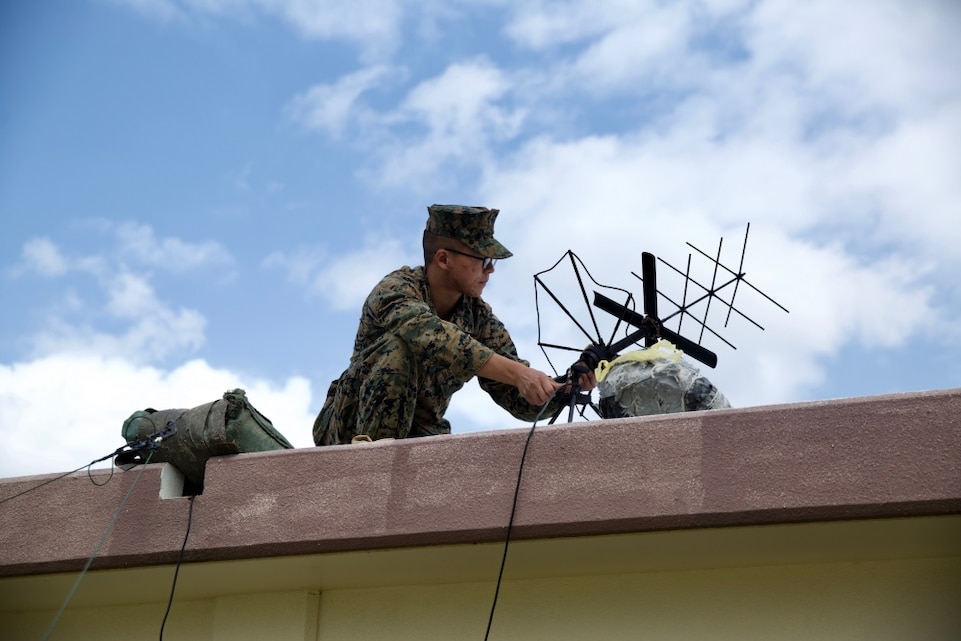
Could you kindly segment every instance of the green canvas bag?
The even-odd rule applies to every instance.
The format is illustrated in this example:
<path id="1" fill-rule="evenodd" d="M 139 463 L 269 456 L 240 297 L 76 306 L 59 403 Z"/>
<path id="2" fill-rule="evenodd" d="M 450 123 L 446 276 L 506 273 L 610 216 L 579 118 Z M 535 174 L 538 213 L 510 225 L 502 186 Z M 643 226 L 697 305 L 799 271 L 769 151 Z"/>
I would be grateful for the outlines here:
<path id="1" fill-rule="evenodd" d="M 163 440 L 150 457 L 150 463 L 168 462 L 177 467 L 188 481 L 202 488 L 205 465 L 209 458 L 223 455 L 294 448 L 281 433 L 274 428 L 270 420 L 259 412 L 249 401 L 244 390 L 236 389 L 225 393 L 221 399 L 189 409 L 156 410 L 151 408 L 135 412 L 122 424 L 122 435 L 128 444 L 140 442 L 161 431 L 172 421 L 177 431 Z"/>

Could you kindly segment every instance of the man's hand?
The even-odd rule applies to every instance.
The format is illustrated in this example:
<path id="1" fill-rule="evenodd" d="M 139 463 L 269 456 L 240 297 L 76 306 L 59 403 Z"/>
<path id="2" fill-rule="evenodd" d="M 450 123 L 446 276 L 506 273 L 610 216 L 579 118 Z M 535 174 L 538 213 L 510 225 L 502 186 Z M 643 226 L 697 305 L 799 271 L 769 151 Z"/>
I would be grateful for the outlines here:
<path id="1" fill-rule="evenodd" d="M 562 385 L 543 372 L 529 367 L 525 367 L 520 380 L 516 385 L 521 394 L 527 401 L 533 405 L 540 406 L 546 403 Z"/>
<path id="2" fill-rule="evenodd" d="M 578 361 L 573 368 L 575 374 L 578 374 L 578 384 L 582 392 L 591 392 L 597 384 L 595 371 L 582 361 Z"/>
<path id="3" fill-rule="evenodd" d="M 562 381 L 563 393 L 566 398 L 565 402 L 569 402 L 572 391 L 572 386 L 570 382 L 572 377 L 576 378 L 578 389 L 578 393 L 590 394 L 596 385 L 596 377 L 594 371 L 589 368 L 583 361 L 579 361 L 572 366 L 565 376 L 553 379 Z"/>
<path id="4" fill-rule="evenodd" d="M 495 353 L 479 371 L 477 375 L 500 382 L 512 385 L 517 388 L 522 396 L 530 403 L 537 406 L 544 405 L 561 385 L 543 372 L 527 366 L 520 362 L 512 360 Z"/>

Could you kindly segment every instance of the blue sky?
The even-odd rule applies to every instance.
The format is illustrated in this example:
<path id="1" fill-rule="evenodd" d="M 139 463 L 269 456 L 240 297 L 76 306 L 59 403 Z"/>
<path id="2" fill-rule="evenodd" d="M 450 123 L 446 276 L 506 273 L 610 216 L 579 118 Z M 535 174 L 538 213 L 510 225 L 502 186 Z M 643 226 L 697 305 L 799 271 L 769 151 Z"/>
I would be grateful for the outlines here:
<path id="1" fill-rule="evenodd" d="M 0 326 L 0 476 L 67 471 L 122 446 L 120 424 L 135 409 L 197 406 L 239 386 L 296 446 L 310 446 L 310 426 L 330 381 L 346 366 L 362 299 L 381 276 L 399 265 L 421 263 L 419 243 L 428 204 L 445 202 L 499 207 L 498 236 L 516 255 L 499 265 L 484 295 L 512 332 L 521 354 L 543 370 L 532 277 L 572 249 L 599 282 L 639 292 L 640 253 L 646 250 L 682 267 L 693 244 L 711 252 L 724 237 L 724 262 L 736 266 L 745 225 L 751 223 L 746 278 L 791 311 L 787 314 L 743 289 L 736 303 L 766 330 L 735 320 L 720 332 L 738 349 L 704 338 L 719 357 L 718 368 L 702 370 L 737 407 L 961 387 L 961 251 L 961 7 L 948 0 L 608 2 L 211 0 L 13 0 L 0 6 L 0 290 L 5 310 Z M 469 383 L 448 412 L 456 433 L 522 426 Z M 541 318 L 546 339 L 579 344 L 583 340 L 562 320 Z M 566 301 L 577 294 L 561 274 L 556 289 Z M 661 289 L 680 293 L 665 273 Z"/>

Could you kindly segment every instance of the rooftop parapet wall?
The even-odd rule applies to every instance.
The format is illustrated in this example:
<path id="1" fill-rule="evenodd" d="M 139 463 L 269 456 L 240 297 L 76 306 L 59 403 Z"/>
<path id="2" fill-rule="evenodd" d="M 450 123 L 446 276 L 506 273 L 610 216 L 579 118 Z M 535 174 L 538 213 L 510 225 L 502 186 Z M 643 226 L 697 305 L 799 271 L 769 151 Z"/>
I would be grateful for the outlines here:
<path id="1" fill-rule="evenodd" d="M 525 463 L 512 539 L 623 533 L 670 529 L 961 513 L 961 389 L 537 427 Z M 528 428 L 324 448 L 309 448 L 215 458 L 207 464 L 204 493 L 196 497 L 186 561 L 245 559 L 272 556 L 503 540 Z M 96 568 L 130 567 L 174 562 L 183 541 L 188 499 L 160 499 L 160 465 L 123 472 L 99 488 L 80 472 L 0 505 L 0 576 L 81 570 L 138 475 L 144 471 L 92 566 Z M 0 481 L 0 500 L 33 486 L 49 477 L 25 477 Z M 104 483 L 109 472 L 94 472 L 97 482 Z"/>

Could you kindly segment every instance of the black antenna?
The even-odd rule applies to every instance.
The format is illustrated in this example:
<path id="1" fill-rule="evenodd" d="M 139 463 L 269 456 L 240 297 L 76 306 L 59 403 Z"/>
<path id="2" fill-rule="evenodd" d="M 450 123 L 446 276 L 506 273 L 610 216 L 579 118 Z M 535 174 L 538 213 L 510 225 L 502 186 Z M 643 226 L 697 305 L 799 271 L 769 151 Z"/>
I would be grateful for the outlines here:
<path id="1" fill-rule="evenodd" d="M 643 290 L 644 314 L 649 318 L 654 319 L 658 319 L 657 308 L 656 269 L 656 263 L 654 255 L 645 251 L 642 255 Z M 654 335 L 648 335 L 645 339 L 645 343 L 648 348 L 656 342 Z"/>
<path id="2" fill-rule="evenodd" d="M 569 250 L 550 268 L 534 275 L 538 325 L 538 344 L 556 374 L 557 370 L 546 349 L 578 353 L 579 359 L 592 367 L 602 360 L 613 360 L 623 350 L 636 343 L 648 348 L 661 339 L 668 340 L 686 355 L 712 368 L 717 366 L 718 356 L 702 344 L 706 332 L 733 349 L 737 349 L 709 324 L 712 299 L 717 299 L 727 310 L 724 327 L 728 326 L 732 314 L 736 314 L 760 329 L 765 329 L 735 306 L 735 298 L 742 283 L 784 311 L 789 311 L 747 281 L 744 267 L 750 224 L 747 224 L 739 264 L 736 272 L 722 263 L 723 237 L 719 241 L 716 254 L 712 256 L 688 243 L 693 250 L 710 261 L 711 276 L 710 285 L 705 285 L 692 275 L 692 254 L 688 254 L 687 265 L 683 271 L 649 252 L 643 252 L 641 256 L 642 277 L 630 272 L 642 281 L 643 314 L 633 310 L 634 298 L 628 290 L 599 284 L 575 254 Z M 587 350 L 582 346 L 546 341 L 543 336 L 539 294 L 541 288 L 591 344 Z M 569 261 L 592 329 L 587 329 L 566 304 L 546 284 L 546 275 L 559 267 L 566 257 Z M 683 288 L 680 303 L 658 288 L 657 271 L 658 262 L 683 277 Z M 593 307 L 612 315 L 616 323 L 609 337 L 604 338 Z M 681 325 L 686 316 L 699 326 L 697 341 L 681 334 Z M 589 304 L 582 271 L 595 286 L 593 304 Z M 660 316 L 660 298 L 676 308 L 669 315 Z M 617 293 L 623 304 L 597 290 Z M 623 325 L 626 333 L 621 339 L 613 340 Z M 665 325 L 675 321 L 676 330 Z"/>
<path id="3" fill-rule="evenodd" d="M 589 272 L 581 259 L 569 249 L 553 266 L 534 275 L 535 291 L 535 306 L 538 322 L 538 345 L 556 375 L 560 372 L 554 364 L 547 349 L 559 350 L 565 352 L 580 353 L 584 348 L 584 344 L 574 346 L 545 341 L 543 334 L 543 325 L 541 321 L 540 290 L 547 294 L 557 307 L 577 329 L 586 342 L 592 344 L 607 344 L 613 341 L 621 325 L 621 320 L 617 321 L 609 336 L 604 337 L 589 301 L 582 271 L 594 286 L 605 290 L 612 295 L 619 295 L 623 297 L 625 307 L 633 309 L 634 299 L 632 294 L 627 290 L 600 284 Z M 564 263 L 567 258 L 572 274 L 579 288 L 579 299 L 589 318 L 591 330 L 586 329 L 575 314 L 560 299 L 550 288 L 545 281 L 546 276 Z"/>

